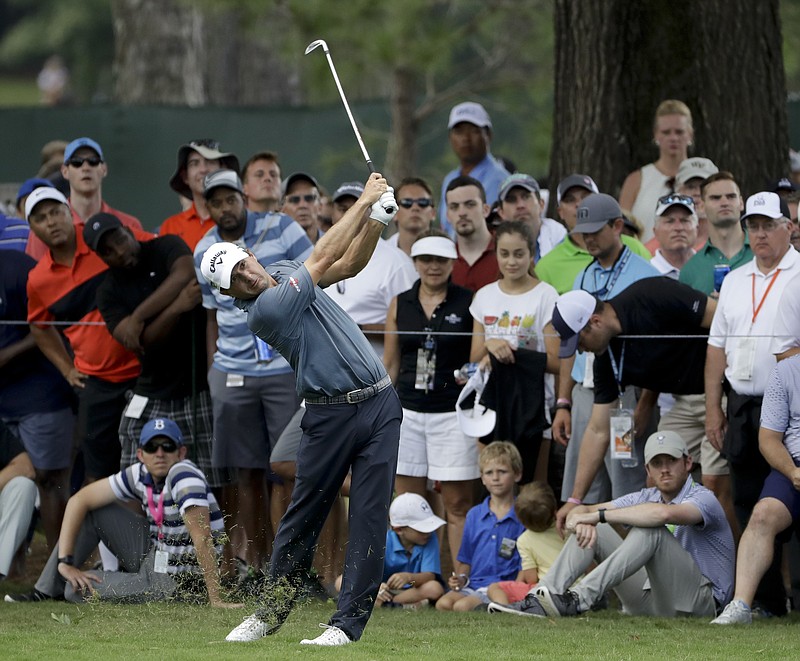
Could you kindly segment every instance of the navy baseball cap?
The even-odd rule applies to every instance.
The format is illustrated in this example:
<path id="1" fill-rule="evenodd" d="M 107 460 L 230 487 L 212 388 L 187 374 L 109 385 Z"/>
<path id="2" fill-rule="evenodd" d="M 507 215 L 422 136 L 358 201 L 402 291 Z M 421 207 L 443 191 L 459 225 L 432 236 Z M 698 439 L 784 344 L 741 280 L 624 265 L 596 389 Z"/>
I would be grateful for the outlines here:
<path id="1" fill-rule="evenodd" d="M 155 418 L 147 422 L 140 433 L 139 446 L 143 446 L 150 440 L 155 437 L 164 436 L 174 441 L 181 447 L 184 443 L 183 436 L 177 424 L 172 420 L 168 418 Z"/>

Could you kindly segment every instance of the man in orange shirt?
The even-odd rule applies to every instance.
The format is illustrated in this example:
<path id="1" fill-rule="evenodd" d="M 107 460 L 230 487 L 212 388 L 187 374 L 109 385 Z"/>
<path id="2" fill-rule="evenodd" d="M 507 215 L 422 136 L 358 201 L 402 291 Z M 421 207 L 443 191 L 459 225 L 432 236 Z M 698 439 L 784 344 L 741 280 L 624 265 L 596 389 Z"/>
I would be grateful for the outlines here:
<path id="1" fill-rule="evenodd" d="M 111 213 L 119 217 L 123 224 L 135 230 L 144 230 L 141 222 L 135 217 L 114 209 L 102 199 L 102 181 L 108 175 L 108 170 L 101 147 L 96 141 L 86 136 L 74 140 L 67 145 L 64 152 L 64 161 L 60 171 L 70 186 L 69 205 L 74 223 L 83 223 L 90 217 L 99 212 Z M 38 261 L 47 253 L 48 248 L 35 234 L 31 232 L 25 252 Z"/>
<path id="2" fill-rule="evenodd" d="M 180 195 L 192 201 L 192 205 L 185 210 L 166 219 L 161 225 L 159 231 L 159 235 L 172 234 L 182 237 L 192 251 L 208 230 L 216 226 L 209 213 L 204 195 L 204 180 L 206 175 L 222 168 L 230 169 L 239 172 L 239 162 L 234 154 L 220 152 L 218 141 L 211 139 L 199 139 L 179 147 L 177 168 L 170 180 L 170 187 Z"/>
<path id="3" fill-rule="evenodd" d="M 108 331 L 97 308 L 96 293 L 108 267 L 85 243 L 82 237 L 83 224 L 75 225 L 66 199 L 57 189 L 44 187 L 33 190 L 26 203 L 25 213 L 32 232 L 47 246 L 48 251 L 30 272 L 27 285 L 28 301 L 28 320 L 34 340 L 44 355 L 52 362 L 78 394 L 78 439 L 82 446 L 87 479 L 94 480 L 119 472 L 120 460 L 119 422 L 126 402 L 126 391 L 132 389 L 141 367 L 135 355 L 115 340 Z M 68 353 L 61 334 L 69 341 L 74 358 Z M 47 322 L 65 322 L 56 327 Z M 150 234 L 139 232 L 146 239 Z"/>

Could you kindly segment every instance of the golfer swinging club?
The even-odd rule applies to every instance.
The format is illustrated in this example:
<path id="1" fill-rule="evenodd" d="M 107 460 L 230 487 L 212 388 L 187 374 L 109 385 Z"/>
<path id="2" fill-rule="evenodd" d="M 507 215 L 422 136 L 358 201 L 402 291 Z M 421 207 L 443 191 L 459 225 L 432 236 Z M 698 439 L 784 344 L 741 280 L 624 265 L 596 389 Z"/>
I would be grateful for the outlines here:
<path id="1" fill-rule="evenodd" d="M 383 569 L 386 526 L 396 464 L 402 409 L 385 369 L 356 323 L 320 289 L 356 274 L 366 265 L 384 228 L 394 217 L 397 207 L 392 189 L 381 175 L 374 172 L 367 181 L 364 192 L 343 218 L 319 240 L 306 262 L 278 261 L 265 269 L 251 253 L 231 243 L 215 243 L 202 256 L 201 273 L 211 285 L 235 299 L 235 304 L 247 313 L 248 328 L 288 359 L 296 374 L 298 393 L 306 400 L 302 440 L 297 457 L 297 476 L 291 502 L 277 532 L 269 572 L 270 587 L 266 603 L 231 632 L 225 640 L 241 642 L 252 641 L 276 632 L 288 616 L 297 595 L 297 589 L 311 565 L 318 535 L 348 471 L 352 470 L 349 521 L 350 531 L 342 587 L 335 613 L 318 637 L 300 643 L 325 646 L 344 645 L 360 638 L 370 616 L 377 594 Z"/>

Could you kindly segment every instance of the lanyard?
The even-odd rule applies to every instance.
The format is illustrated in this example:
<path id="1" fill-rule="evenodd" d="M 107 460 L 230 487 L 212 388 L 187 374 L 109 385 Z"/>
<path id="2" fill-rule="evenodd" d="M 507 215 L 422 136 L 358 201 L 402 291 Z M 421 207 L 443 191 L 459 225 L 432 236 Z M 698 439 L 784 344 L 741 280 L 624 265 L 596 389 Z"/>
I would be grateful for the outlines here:
<path id="1" fill-rule="evenodd" d="M 162 541 L 164 537 L 162 526 L 164 518 L 164 490 L 162 490 L 159 500 L 158 507 L 155 506 L 153 495 L 153 487 L 148 485 L 146 488 L 147 490 L 147 499 L 148 509 L 156 525 L 158 540 Z"/>
<path id="2" fill-rule="evenodd" d="M 622 407 L 622 398 L 624 394 L 624 390 L 621 383 L 622 372 L 624 364 L 625 350 L 625 341 L 623 341 L 620 361 L 618 367 L 612 351 L 611 350 L 610 345 L 607 349 L 611 363 L 615 379 L 616 380 L 619 394 L 619 406 Z"/>
<path id="3" fill-rule="evenodd" d="M 627 246 L 624 246 L 613 267 L 604 286 L 596 289 L 594 292 L 588 292 L 602 300 L 606 300 L 630 258 L 632 253 Z M 583 285 L 588 267 L 583 272 L 579 288 L 584 289 Z M 596 284 L 597 270 L 593 275 Z M 598 260 L 594 259 L 593 264 Z"/>
<path id="4" fill-rule="evenodd" d="M 757 307 L 756 308 L 755 295 L 755 281 L 756 275 L 752 273 L 752 304 L 753 312 L 752 323 L 754 324 L 761 309 L 770 291 L 782 269 L 778 269 L 771 279 Z"/>

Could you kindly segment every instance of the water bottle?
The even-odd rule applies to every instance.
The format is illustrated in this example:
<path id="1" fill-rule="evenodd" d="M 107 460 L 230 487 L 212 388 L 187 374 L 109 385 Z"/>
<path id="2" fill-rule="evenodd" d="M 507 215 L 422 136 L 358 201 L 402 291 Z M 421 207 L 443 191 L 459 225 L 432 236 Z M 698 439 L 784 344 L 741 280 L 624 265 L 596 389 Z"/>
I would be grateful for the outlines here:
<path id="1" fill-rule="evenodd" d="M 454 377 L 457 384 L 462 386 L 466 384 L 470 377 L 474 375 L 478 368 L 478 362 L 470 362 L 464 364 L 462 367 L 454 371 Z"/>

